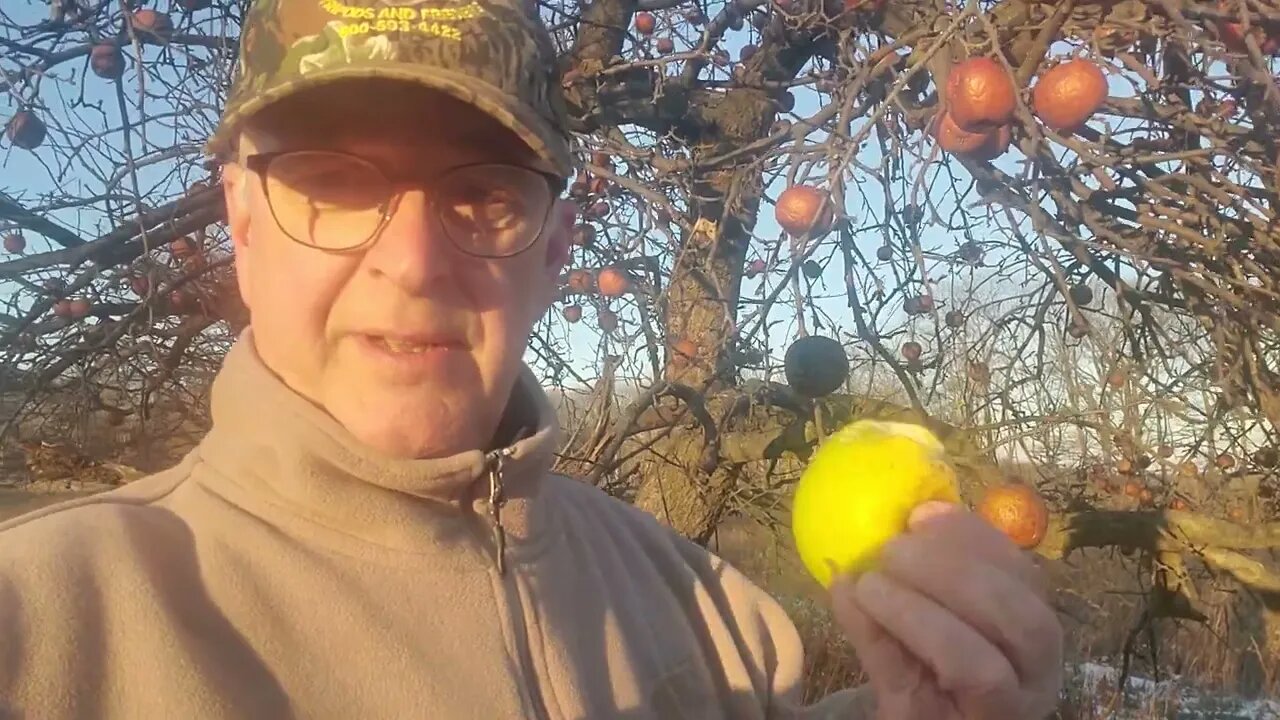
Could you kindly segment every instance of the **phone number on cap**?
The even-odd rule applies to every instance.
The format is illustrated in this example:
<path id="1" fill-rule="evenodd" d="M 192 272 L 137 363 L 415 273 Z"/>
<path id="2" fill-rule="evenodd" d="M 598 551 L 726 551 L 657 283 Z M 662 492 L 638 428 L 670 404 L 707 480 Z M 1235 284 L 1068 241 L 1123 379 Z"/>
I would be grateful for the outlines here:
<path id="1" fill-rule="evenodd" d="M 338 28 L 338 35 L 342 37 L 375 33 L 396 32 L 406 33 L 417 32 L 448 39 L 461 40 L 461 33 L 458 28 L 445 24 L 434 22 L 423 22 L 413 23 L 409 21 L 379 20 L 380 21 L 345 24 Z"/>

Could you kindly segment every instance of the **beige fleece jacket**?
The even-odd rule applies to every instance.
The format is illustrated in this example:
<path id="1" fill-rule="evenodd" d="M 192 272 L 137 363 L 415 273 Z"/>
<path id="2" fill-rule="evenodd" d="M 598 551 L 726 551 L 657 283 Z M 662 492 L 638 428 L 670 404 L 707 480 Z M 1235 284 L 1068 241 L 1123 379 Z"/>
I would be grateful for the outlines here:
<path id="1" fill-rule="evenodd" d="M 844 690 L 807 709 L 798 703 L 803 657 L 798 633 L 778 604 L 724 561 L 662 527 L 652 517 L 586 484 L 548 472 L 558 435 L 554 412 L 530 371 L 523 372 L 506 415 L 504 450 L 429 460 L 391 460 L 358 444 L 332 418 L 285 387 L 257 358 L 249 329 L 230 351 L 212 389 L 213 429 L 179 465 L 118 490 L 46 508 L 0 525 L 0 718 L 145 720 L 333 718 L 337 719 L 498 718 L 656 720 L 870 718 L 870 696 L 862 690 Z M 488 500 L 491 487 L 505 493 L 498 536 Z"/>

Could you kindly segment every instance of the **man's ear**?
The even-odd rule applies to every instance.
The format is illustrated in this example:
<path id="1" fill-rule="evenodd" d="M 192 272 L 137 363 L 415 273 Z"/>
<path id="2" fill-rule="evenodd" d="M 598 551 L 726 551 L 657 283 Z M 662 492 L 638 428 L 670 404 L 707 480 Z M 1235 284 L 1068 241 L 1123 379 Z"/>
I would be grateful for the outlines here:
<path id="1" fill-rule="evenodd" d="M 546 251 L 544 259 L 543 274 L 538 283 L 537 301 L 530 306 L 539 318 L 560 296 L 560 274 L 569 262 L 573 231 L 577 216 L 577 206 L 572 200 L 558 199 L 551 212 L 546 231 Z M 535 316 L 531 321 L 537 321 Z"/>
<path id="2" fill-rule="evenodd" d="M 249 278 L 250 253 L 248 248 L 250 211 L 250 176 L 239 163 L 228 163 L 222 167 L 222 180 L 228 223 L 228 229 L 232 242 L 235 259 L 234 265 L 240 294 L 246 307 L 252 308 Z"/>
<path id="3" fill-rule="evenodd" d="M 247 242 L 248 221 L 249 217 L 248 176 L 243 167 L 237 163 L 226 163 L 222 169 L 222 182 L 228 222 L 228 228 L 233 242 L 237 249 Z"/>
<path id="4" fill-rule="evenodd" d="M 552 277 L 558 278 L 561 271 L 568 263 L 575 222 L 577 218 L 577 206 L 572 200 L 558 199 L 552 214 L 552 227 L 548 238 L 546 264 L 548 272 Z"/>

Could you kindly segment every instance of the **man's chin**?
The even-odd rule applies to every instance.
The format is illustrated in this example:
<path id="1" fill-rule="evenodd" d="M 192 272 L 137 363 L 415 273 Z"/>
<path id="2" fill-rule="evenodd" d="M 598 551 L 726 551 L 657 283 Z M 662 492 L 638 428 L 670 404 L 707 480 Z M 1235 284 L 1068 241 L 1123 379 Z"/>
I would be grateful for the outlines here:
<path id="1" fill-rule="evenodd" d="M 442 457 L 479 447 L 477 427 L 483 424 L 476 416 L 476 408 L 481 407 L 484 400 L 478 397 L 470 399 L 456 389 L 432 388 L 390 388 L 382 389 L 349 387 L 345 392 L 325 403 L 329 413 L 360 442 L 382 453 L 403 458 Z"/>
<path id="2" fill-rule="evenodd" d="M 383 455 L 399 459 L 424 459 L 448 457 L 470 449 L 470 445 L 457 438 L 412 436 L 391 433 L 356 434 L 357 439 L 365 446 Z"/>

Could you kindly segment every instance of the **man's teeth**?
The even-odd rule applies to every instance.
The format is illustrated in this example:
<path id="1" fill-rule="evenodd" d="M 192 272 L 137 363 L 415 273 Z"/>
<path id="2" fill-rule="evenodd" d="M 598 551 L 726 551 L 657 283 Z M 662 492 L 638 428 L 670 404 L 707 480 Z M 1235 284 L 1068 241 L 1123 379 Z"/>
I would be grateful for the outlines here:
<path id="1" fill-rule="evenodd" d="M 410 342 L 399 341 L 387 338 L 378 338 L 381 343 L 393 352 L 418 353 L 424 352 L 438 346 L 429 344 L 421 344 Z"/>

